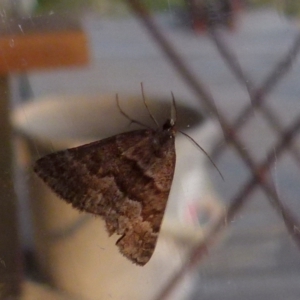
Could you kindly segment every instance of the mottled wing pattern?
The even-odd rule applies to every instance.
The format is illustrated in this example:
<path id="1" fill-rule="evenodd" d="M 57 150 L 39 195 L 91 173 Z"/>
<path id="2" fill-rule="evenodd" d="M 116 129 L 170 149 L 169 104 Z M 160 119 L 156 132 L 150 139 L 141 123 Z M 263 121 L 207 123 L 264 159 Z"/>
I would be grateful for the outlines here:
<path id="1" fill-rule="evenodd" d="M 121 253 L 133 262 L 139 265 L 143 265 L 147 263 L 153 254 L 170 190 L 175 168 L 175 152 L 174 137 L 166 139 L 160 146 L 158 151 L 153 149 L 153 141 L 160 133 L 150 130 L 139 130 L 117 135 L 112 137 L 75 148 L 50 154 L 39 159 L 33 169 L 56 194 L 79 210 L 102 216 L 104 218 L 109 235 L 115 233 L 122 236 L 116 241 Z"/>

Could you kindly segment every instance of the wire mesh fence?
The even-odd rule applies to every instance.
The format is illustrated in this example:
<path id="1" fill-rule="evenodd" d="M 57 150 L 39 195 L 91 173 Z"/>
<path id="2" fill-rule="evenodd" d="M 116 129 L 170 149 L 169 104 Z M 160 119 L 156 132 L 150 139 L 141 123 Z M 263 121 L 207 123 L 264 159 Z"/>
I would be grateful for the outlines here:
<path id="1" fill-rule="evenodd" d="M 215 241 L 222 231 L 226 229 L 237 214 L 245 205 L 255 191 L 259 189 L 264 193 L 270 205 L 270 209 L 274 209 L 282 219 L 288 232 L 298 247 L 300 247 L 300 229 L 299 221 L 295 213 L 285 202 L 285 195 L 279 194 L 271 175 L 274 164 L 279 162 L 285 154 L 290 154 L 295 164 L 300 168 L 300 152 L 296 145 L 295 140 L 298 134 L 300 126 L 300 115 L 297 111 L 287 126 L 281 116 L 281 112 L 272 106 L 272 99 L 267 99 L 273 91 L 288 74 L 300 50 L 300 33 L 298 32 L 289 50 L 280 57 L 270 72 L 259 84 L 255 85 L 247 73 L 238 62 L 236 54 L 225 41 L 221 30 L 213 26 L 208 26 L 208 36 L 214 44 L 219 54 L 242 88 L 247 91 L 249 100 L 247 105 L 241 110 L 238 116 L 232 122 L 217 106 L 207 87 L 198 75 L 196 75 L 177 52 L 176 49 L 155 23 L 150 14 L 139 0 L 126 0 L 128 4 L 161 50 L 166 56 L 174 68 L 196 96 L 214 115 L 218 120 L 222 128 L 225 141 L 221 140 L 216 144 L 213 153 L 213 157 L 216 161 L 229 148 L 233 148 L 248 169 L 250 175 L 247 181 L 241 186 L 237 186 L 236 194 L 230 200 L 226 211 L 209 233 L 206 238 L 194 247 L 179 270 L 169 281 L 156 299 L 166 299 L 180 282 L 186 273 L 195 268 L 207 253 L 209 248 Z M 245 126 L 257 118 L 257 114 L 276 136 L 273 144 L 264 150 L 266 154 L 262 160 L 257 160 L 253 155 L 249 147 L 240 134 Z"/>

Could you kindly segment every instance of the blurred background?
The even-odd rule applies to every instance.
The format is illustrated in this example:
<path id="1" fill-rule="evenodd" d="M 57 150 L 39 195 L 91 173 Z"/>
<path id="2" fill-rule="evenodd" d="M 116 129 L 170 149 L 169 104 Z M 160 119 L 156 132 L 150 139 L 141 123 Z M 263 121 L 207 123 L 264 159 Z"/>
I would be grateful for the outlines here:
<path id="1" fill-rule="evenodd" d="M 0 261 L 0 299 L 211 299 L 298 299 L 300 291 L 300 225 L 299 182 L 300 152 L 298 135 L 300 114 L 300 68 L 298 54 L 300 47 L 300 32 L 299 28 L 300 2 L 285 0 L 85 0 L 8 0 L 0 2 L 0 108 L 1 136 Z M 120 115 L 115 102 L 115 93 L 119 94 L 122 106 L 131 116 L 148 124 L 148 116 L 141 102 L 140 82 L 143 82 L 148 103 L 161 124 L 170 116 L 171 90 L 178 104 L 178 127 L 192 136 L 210 155 L 224 176 L 222 180 L 205 155 L 178 134 L 176 142 L 177 162 L 174 181 L 157 249 L 148 265 L 142 268 L 133 265 L 117 252 L 114 237 L 108 239 L 102 219 L 78 213 L 53 195 L 33 174 L 32 167 L 35 160 L 44 154 L 82 144 L 133 129 Z"/>

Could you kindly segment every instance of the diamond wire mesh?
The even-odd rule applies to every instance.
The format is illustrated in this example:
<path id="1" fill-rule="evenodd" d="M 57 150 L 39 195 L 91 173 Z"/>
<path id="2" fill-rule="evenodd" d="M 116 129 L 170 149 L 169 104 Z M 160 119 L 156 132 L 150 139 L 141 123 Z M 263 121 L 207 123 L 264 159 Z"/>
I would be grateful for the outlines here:
<path id="1" fill-rule="evenodd" d="M 271 205 L 282 218 L 287 230 L 300 249 L 300 223 L 293 213 L 282 201 L 284 195 L 279 196 L 269 177 L 270 169 L 277 160 L 286 152 L 290 152 L 296 164 L 300 167 L 300 152 L 293 142 L 300 129 L 300 115 L 294 118 L 289 126 L 284 127 L 280 119 L 280 114 L 266 101 L 266 97 L 279 83 L 289 71 L 300 49 L 300 33 L 298 33 L 291 47 L 278 62 L 260 86 L 256 87 L 238 63 L 234 54 L 223 40 L 218 30 L 210 27 L 210 36 L 224 61 L 238 81 L 247 91 L 251 100 L 249 105 L 244 108 L 233 122 L 229 122 L 225 115 L 218 112 L 213 98 L 200 78 L 193 73 L 176 51 L 172 45 L 155 24 L 149 13 L 139 0 L 125 0 L 146 28 L 149 34 L 161 49 L 182 78 L 199 99 L 203 103 L 211 110 L 218 119 L 222 128 L 226 143 L 220 143 L 216 145 L 212 156 L 216 159 L 232 144 L 240 157 L 251 172 L 251 177 L 231 200 L 226 212 L 211 230 L 207 237 L 194 247 L 178 272 L 170 280 L 165 287 L 159 294 L 156 299 L 166 299 L 188 271 L 195 268 L 199 262 L 207 252 L 207 247 L 214 243 L 216 238 L 244 205 L 255 189 L 259 187 L 266 195 Z M 264 160 L 257 164 L 243 142 L 239 137 L 238 133 L 246 123 L 251 120 L 252 114 L 254 108 L 259 111 L 272 130 L 276 133 L 277 141 L 270 147 Z"/>

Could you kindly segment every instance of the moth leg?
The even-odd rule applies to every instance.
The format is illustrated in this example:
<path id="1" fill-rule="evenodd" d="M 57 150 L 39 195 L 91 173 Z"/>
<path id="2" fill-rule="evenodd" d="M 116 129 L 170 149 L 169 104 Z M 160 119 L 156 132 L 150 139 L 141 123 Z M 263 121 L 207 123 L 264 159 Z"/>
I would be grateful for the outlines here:
<path id="1" fill-rule="evenodd" d="M 118 108 L 121 114 L 125 117 L 130 121 L 130 124 L 135 123 L 143 127 L 145 127 L 151 130 L 153 130 L 150 127 L 134 119 L 133 119 L 127 114 L 123 111 L 120 105 L 119 101 L 118 94 L 116 94 L 116 100 Z"/>
<path id="2" fill-rule="evenodd" d="M 152 113 L 151 112 L 147 104 L 145 96 L 144 91 L 143 83 L 141 81 L 141 93 L 142 91 L 143 102 L 151 118 L 156 125 L 158 129 L 160 127 L 159 124 Z"/>

